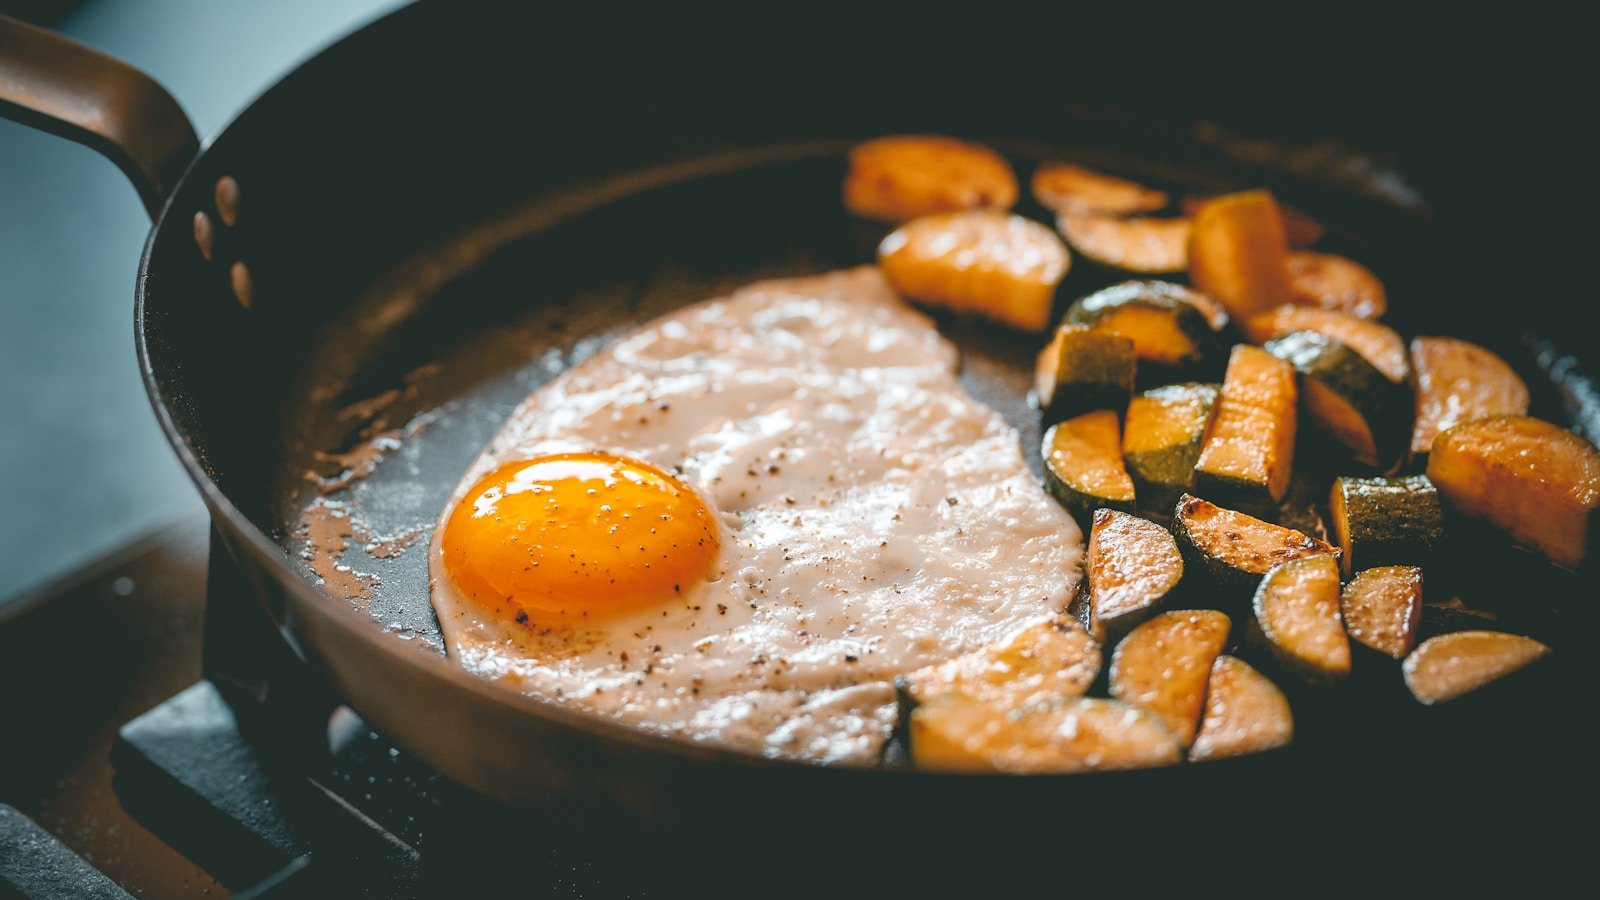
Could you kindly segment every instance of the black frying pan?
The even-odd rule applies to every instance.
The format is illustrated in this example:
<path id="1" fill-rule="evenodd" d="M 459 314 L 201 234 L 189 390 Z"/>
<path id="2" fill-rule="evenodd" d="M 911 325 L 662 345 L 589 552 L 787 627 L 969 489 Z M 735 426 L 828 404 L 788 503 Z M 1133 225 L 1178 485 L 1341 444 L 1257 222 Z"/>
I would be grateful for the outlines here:
<path id="1" fill-rule="evenodd" d="M 1332 225 L 1326 246 L 1369 262 L 1389 283 L 1396 328 L 1475 337 L 1504 352 L 1537 388 L 1537 413 L 1556 418 L 1581 380 L 1542 377 L 1518 330 L 1466 303 L 1482 271 L 1462 264 L 1423 200 L 1388 170 L 1340 145 L 1250 142 L 1173 115 L 1172 100 L 1140 107 L 1120 79 L 1097 107 L 1068 104 L 1044 57 L 1015 51 L 944 67 L 911 40 L 821 44 L 795 55 L 757 40 L 726 44 L 714 35 L 641 41 L 528 16 L 428 2 L 381 19 L 301 66 L 250 106 L 201 151 L 172 100 L 137 73 L 43 33 L 0 20 L 0 111 L 95 145 L 127 170 L 156 219 L 138 270 L 136 331 L 146 384 L 163 428 L 202 492 L 220 537 L 290 645 L 377 729 L 452 779 L 509 807 L 533 807 L 588 824 L 625 820 L 656 835 L 752 835 L 769 851 L 799 837 L 865 846 L 935 830 L 952 836 L 1050 836 L 1094 823 L 1317 821 L 1364 807 L 1460 824 L 1492 797 L 1529 816 L 1545 790 L 1574 770 L 1560 754 L 1575 746 L 1554 675 L 1455 709 L 1421 710 L 1383 692 L 1360 710 L 1313 711 L 1342 701 L 1311 698 L 1297 746 L 1261 757 L 1170 770 L 1089 776 L 1006 778 L 813 768 L 656 738 L 512 693 L 468 675 L 445 660 L 427 597 L 424 537 L 398 557 L 374 558 L 354 539 L 340 560 L 379 583 L 364 599 L 336 584 L 323 591 L 303 555 L 303 512 L 318 502 L 343 502 L 373 536 L 428 529 L 458 476 L 521 396 L 619 329 L 757 278 L 865 263 L 878 232 L 846 218 L 837 200 L 845 147 L 864 137 L 907 130 L 952 133 L 984 140 L 1011 156 L 1024 174 L 1045 157 L 1066 157 L 1185 191 L 1264 185 Z M 1585 582 L 1528 565 L 1495 565 L 1461 580 L 1483 602 L 1567 653 L 1587 635 Z M 1038 426 L 1023 397 L 1036 340 L 995 328 L 943 321 L 964 352 L 966 387 L 1004 412 L 1034 447 Z M 306 474 L 336 477 L 352 450 L 399 428 L 402 441 L 371 474 L 330 491 Z M 1071 297 L 1111 278 L 1080 263 L 1062 292 Z M 1498 774 L 1466 795 L 1455 788 L 1488 767 Z"/>

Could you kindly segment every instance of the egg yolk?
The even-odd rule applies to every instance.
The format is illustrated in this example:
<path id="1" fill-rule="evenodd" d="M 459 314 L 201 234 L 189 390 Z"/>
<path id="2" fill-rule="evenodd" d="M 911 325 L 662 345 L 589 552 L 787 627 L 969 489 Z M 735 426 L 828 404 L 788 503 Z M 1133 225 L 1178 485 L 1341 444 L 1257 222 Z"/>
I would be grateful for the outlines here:
<path id="1" fill-rule="evenodd" d="M 459 590 L 485 606 L 498 607 L 506 601 L 535 618 L 575 619 L 619 614 L 659 604 L 679 595 L 709 572 L 721 547 L 712 510 L 688 485 L 655 466 L 635 459 L 602 453 L 573 453 L 505 463 L 474 484 L 447 519 L 441 541 L 444 568 Z"/>

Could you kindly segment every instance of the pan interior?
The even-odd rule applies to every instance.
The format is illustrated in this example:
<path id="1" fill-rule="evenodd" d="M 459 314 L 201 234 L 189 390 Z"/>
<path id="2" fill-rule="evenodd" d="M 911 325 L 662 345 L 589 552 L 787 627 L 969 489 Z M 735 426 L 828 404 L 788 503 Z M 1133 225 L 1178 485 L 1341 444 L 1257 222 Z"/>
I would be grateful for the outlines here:
<path id="1" fill-rule="evenodd" d="M 443 653 L 443 643 L 428 595 L 426 548 L 435 518 L 465 468 L 528 393 L 638 323 L 759 279 L 809 274 L 869 262 L 887 226 L 855 221 L 840 208 L 845 142 L 708 154 L 534 198 L 508 215 L 460 234 L 389 270 L 363 298 L 317 330 L 301 380 L 289 393 L 272 533 L 305 577 L 322 580 L 332 602 L 348 603 L 421 652 Z M 1039 467 L 1037 414 L 1027 401 L 1033 358 L 1044 337 L 937 315 L 941 330 L 962 352 L 964 386 L 1018 428 L 1030 465 Z M 1459 331 L 1453 324 L 1427 324 L 1437 310 L 1422 252 L 1396 245 L 1396 236 L 1289 193 L 1289 200 L 1331 226 L 1319 249 L 1349 254 L 1372 266 L 1387 283 L 1395 312 L 1388 320 L 1405 334 Z M 1253 186 L 1227 174 L 1090 151 L 998 143 L 1025 178 L 1044 157 L 1070 158 L 1182 192 Z M 1122 277 L 1078 260 L 1058 295 L 1058 306 Z M 1517 363 L 1531 385 L 1539 381 L 1513 345 L 1463 326 Z M 1556 644 L 1546 610 L 1509 622 Z M 1560 416 L 1547 392 L 1536 390 L 1539 414 Z M 1018 212 L 1048 223 L 1048 214 L 1024 201 Z M 1486 594 L 1511 575 L 1501 573 L 1482 588 Z M 1539 575 L 1560 590 L 1565 576 Z M 1307 493 L 1307 507 L 1325 499 Z"/>

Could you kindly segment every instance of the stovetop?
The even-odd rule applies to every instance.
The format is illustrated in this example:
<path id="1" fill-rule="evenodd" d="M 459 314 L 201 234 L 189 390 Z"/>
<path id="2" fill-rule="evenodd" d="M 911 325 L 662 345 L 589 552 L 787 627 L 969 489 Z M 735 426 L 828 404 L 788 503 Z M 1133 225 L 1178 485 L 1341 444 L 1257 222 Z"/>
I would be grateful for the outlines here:
<path id="1" fill-rule="evenodd" d="M 11 891 L 27 897 L 306 897 L 398 897 L 430 895 L 511 877 L 536 894 L 607 896 L 640 894 L 637 883 L 561 845 L 556 822 L 547 841 L 539 841 L 540 825 L 518 815 L 518 846 L 496 846 L 498 809 L 449 783 L 372 731 L 353 713 L 269 661 L 285 649 L 249 618 L 258 607 L 227 602 L 231 570 L 225 559 L 208 563 L 208 524 L 197 518 L 168 530 L 52 591 L 48 602 L 0 632 L 0 752 L 0 897 Z M 222 598 L 205 611 L 207 581 Z"/>

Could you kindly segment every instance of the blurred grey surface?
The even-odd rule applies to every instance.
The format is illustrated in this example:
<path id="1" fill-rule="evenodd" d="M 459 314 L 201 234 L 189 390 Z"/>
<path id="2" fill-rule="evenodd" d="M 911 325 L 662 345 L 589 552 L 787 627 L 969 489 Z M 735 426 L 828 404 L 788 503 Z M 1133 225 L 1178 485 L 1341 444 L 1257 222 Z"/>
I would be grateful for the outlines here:
<path id="1" fill-rule="evenodd" d="M 195 492 L 158 431 L 138 378 L 132 332 L 132 295 L 138 259 L 149 225 L 135 192 L 114 166 L 83 147 L 0 120 L 0 606 L 201 509 Z M 140 67 L 161 82 L 183 105 L 203 139 L 298 62 L 361 24 L 401 4 L 395 0 L 87 0 L 44 24 Z M 36 3 L 16 8 L 36 13 Z"/>

